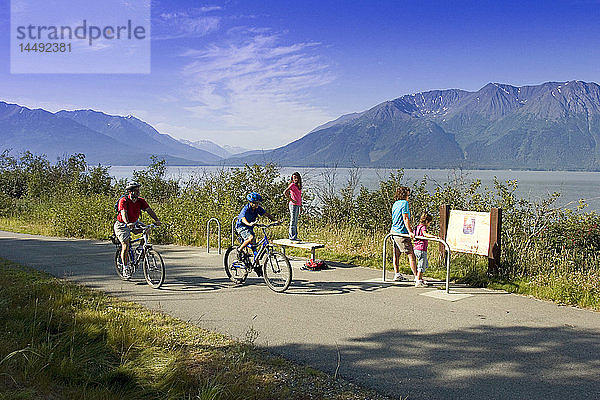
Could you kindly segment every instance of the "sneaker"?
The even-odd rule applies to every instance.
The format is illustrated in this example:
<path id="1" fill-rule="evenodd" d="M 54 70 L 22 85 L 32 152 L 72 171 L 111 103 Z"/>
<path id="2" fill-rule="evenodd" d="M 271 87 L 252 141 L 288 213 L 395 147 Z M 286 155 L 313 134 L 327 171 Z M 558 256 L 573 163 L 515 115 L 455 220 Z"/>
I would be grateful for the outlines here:
<path id="1" fill-rule="evenodd" d="M 428 285 L 428 283 L 426 281 L 422 280 L 416 280 L 415 283 L 415 287 L 427 287 Z"/>
<path id="2" fill-rule="evenodd" d="M 240 255 L 239 259 L 242 264 L 248 268 L 252 267 L 252 261 L 251 256 L 247 253 L 243 251 L 240 254 Z"/>
<path id="3" fill-rule="evenodd" d="M 127 279 L 131 278 L 132 274 L 132 269 L 129 265 L 125 265 L 122 270 L 123 272 L 123 274 L 122 274 L 125 279 Z"/>
<path id="4" fill-rule="evenodd" d="M 393 281 L 398 281 L 396 282 L 402 281 L 406 281 L 406 279 L 402 274 L 398 273 L 397 272 L 394 276 Z"/>

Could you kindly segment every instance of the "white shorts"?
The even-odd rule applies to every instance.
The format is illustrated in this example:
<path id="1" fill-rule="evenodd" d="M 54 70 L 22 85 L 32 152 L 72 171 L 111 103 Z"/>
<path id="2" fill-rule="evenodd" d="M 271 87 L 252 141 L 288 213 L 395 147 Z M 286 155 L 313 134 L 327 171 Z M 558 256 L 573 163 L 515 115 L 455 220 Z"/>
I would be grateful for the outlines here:
<path id="1" fill-rule="evenodd" d="M 131 237 L 131 231 L 128 226 L 124 223 L 117 220 L 113 226 L 114 232 L 118 239 L 121 243 L 128 243 Z"/>

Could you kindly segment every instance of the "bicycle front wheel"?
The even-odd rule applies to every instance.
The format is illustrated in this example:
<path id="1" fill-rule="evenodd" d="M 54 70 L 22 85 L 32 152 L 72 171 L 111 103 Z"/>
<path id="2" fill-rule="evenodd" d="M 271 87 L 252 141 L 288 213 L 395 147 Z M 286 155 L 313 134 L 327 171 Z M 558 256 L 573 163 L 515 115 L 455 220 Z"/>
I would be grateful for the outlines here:
<path id="1" fill-rule="evenodd" d="M 238 259 L 238 255 L 237 248 L 232 246 L 227 249 L 224 258 L 224 265 L 225 271 L 228 277 L 232 282 L 240 284 L 244 282 L 248 275 L 248 270 L 246 269 L 243 261 Z"/>
<path id="2" fill-rule="evenodd" d="M 156 289 L 160 288 L 164 281 L 165 277 L 165 269 L 163 260 L 159 253 L 149 248 L 145 253 L 144 259 L 144 263 L 143 267 L 145 279 L 148 285 Z"/>
<path id="3" fill-rule="evenodd" d="M 290 285 L 292 278 L 292 269 L 288 258 L 283 254 L 276 251 L 271 251 L 268 256 L 263 268 L 263 275 L 265 282 L 270 289 L 276 292 L 284 292 Z"/>

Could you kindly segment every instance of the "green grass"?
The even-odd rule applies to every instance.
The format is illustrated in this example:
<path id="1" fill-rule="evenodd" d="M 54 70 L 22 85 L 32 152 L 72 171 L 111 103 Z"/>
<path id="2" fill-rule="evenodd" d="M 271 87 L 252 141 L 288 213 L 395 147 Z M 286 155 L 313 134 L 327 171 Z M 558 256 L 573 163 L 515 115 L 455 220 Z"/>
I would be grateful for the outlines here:
<path id="1" fill-rule="evenodd" d="M 164 314 L 147 310 L 142 307 L 0 259 L 0 399 L 184 399 L 188 400 L 245 399 L 305 399 L 307 389 L 317 398 L 345 399 L 384 398 L 308 367 L 299 366 L 281 358 L 270 356 L 258 350 L 250 343 L 239 343 L 219 334 L 188 324 Z"/>
<path id="2" fill-rule="evenodd" d="M 12 218 L 0 217 L 0 230 L 12 231 L 12 232 L 32 234 L 41 235 L 52 235 L 52 231 L 49 224 L 38 221 L 30 221 L 18 218 Z"/>
<path id="3" fill-rule="evenodd" d="M 597 273 L 591 272 L 587 273 L 577 272 L 567 273 L 569 274 L 557 273 L 538 275 L 528 280 L 525 280 L 520 283 L 515 291 L 518 293 L 531 295 L 537 298 L 551 300 L 560 304 L 567 305 L 575 305 L 584 308 L 588 308 L 600 310 L 600 277 Z"/>

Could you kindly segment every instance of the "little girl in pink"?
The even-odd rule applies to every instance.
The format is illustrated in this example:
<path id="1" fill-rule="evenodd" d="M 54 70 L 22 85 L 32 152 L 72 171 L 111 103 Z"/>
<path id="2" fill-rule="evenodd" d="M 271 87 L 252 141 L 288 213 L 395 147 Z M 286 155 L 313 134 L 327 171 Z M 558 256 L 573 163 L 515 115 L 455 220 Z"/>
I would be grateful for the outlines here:
<path id="1" fill-rule="evenodd" d="M 428 244 L 428 240 L 424 239 L 414 239 L 414 251 L 417 262 L 417 274 L 415 277 L 415 287 L 424 287 L 429 285 L 423 278 L 423 272 L 428 268 L 427 250 Z M 437 238 L 436 236 L 429 234 L 426 230 L 432 221 L 432 216 L 424 211 L 420 217 L 419 225 L 414 229 L 415 236 L 427 237 L 432 238 Z"/>

